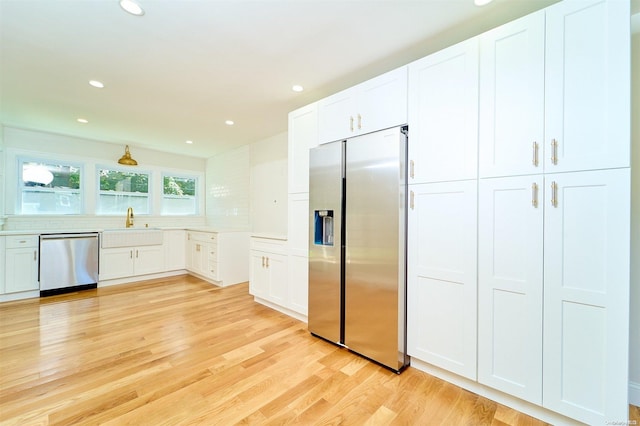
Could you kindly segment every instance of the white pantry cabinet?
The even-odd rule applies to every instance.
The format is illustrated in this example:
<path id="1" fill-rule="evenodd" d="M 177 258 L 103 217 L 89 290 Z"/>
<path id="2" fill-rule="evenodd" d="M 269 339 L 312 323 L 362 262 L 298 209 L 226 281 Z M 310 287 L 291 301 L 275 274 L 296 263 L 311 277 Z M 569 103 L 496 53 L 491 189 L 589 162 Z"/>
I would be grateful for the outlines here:
<path id="1" fill-rule="evenodd" d="M 289 303 L 287 279 L 287 265 L 286 240 L 282 239 L 257 237 L 251 237 L 251 259 L 250 282 L 250 293 L 256 297 L 272 303 L 281 307 L 288 308 Z"/>
<path id="2" fill-rule="evenodd" d="M 396 126 L 407 123 L 407 67 L 403 66 L 333 95 L 319 101 L 319 143 L 326 143 Z"/>
<path id="3" fill-rule="evenodd" d="M 606 170 L 545 175 L 544 234 L 544 309 L 543 406 L 589 424 L 604 424 L 610 419 L 627 419 L 628 411 L 629 298 L 630 242 L 630 170 L 626 168 Z"/>
<path id="4" fill-rule="evenodd" d="M 538 405 L 542 405 L 543 261 L 543 175 L 528 176 L 481 179 L 479 185 L 478 284 L 478 381 L 482 383 Z"/>
<path id="5" fill-rule="evenodd" d="M 164 272 L 165 264 L 165 253 L 163 245 L 151 245 L 147 246 L 107 248 L 100 248 L 100 281 L 142 275 Z"/>
<path id="6" fill-rule="evenodd" d="M 39 235 L 13 235 L 5 237 L 4 278 L 4 293 L 14 293 L 28 291 L 39 290 L 38 272 L 39 258 L 39 248 L 38 250 L 39 239 Z"/>
<path id="7" fill-rule="evenodd" d="M 309 189 L 309 149 L 318 145 L 318 104 L 314 103 L 293 111 L 288 114 L 288 193 L 308 193 Z"/>
<path id="8" fill-rule="evenodd" d="M 1 265 L 5 265 L 5 269 L 6 271 L 5 257 L 5 253 L 6 241 L 5 236 L 1 235 L 0 236 L 0 263 Z M 5 273 L 0 273 L 0 294 L 4 294 L 5 292 Z"/>
<path id="9" fill-rule="evenodd" d="M 408 354 L 472 380 L 476 379 L 476 360 L 477 262 L 476 243 L 477 221 L 477 180 L 415 185 L 410 186 L 410 208 L 408 214 Z"/>
<path id="10" fill-rule="evenodd" d="M 409 109 L 408 121 L 410 134 L 409 153 L 409 183 L 427 183 L 432 182 L 477 179 L 478 130 L 478 38 L 473 38 L 409 64 L 409 93 L 408 97 Z"/>
<path id="11" fill-rule="evenodd" d="M 479 169 L 480 177 L 490 177 L 542 173 L 542 146 L 544 135 L 544 99 L 545 11 L 541 10 L 484 33 L 480 37 Z"/>
<path id="12" fill-rule="evenodd" d="M 630 163 L 630 26 L 630 7 L 628 1 L 608 0 L 591 0 L 587 1 L 563 1 L 546 9 L 545 134 L 545 152 L 544 165 L 546 173 L 622 167 L 629 167 Z"/>
<path id="13" fill-rule="evenodd" d="M 309 197 L 308 193 L 301 193 L 299 194 L 289 194 L 288 201 L 288 274 L 289 300 L 289 308 L 303 315 L 307 316 L 308 304 L 308 263 L 309 241 Z"/>

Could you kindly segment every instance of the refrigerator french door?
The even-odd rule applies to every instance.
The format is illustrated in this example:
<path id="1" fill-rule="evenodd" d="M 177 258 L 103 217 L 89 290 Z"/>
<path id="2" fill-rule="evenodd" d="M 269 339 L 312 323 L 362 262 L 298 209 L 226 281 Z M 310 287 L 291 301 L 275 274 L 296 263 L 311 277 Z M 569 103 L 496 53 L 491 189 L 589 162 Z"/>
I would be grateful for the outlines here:
<path id="1" fill-rule="evenodd" d="M 406 352 L 406 209 L 407 196 L 406 157 L 407 147 L 406 127 L 398 127 L 319 146 L 310 151 L 310 228 L 308 328 L 311 333 L 356 352 L 398 372 L 408 364 Z"/>

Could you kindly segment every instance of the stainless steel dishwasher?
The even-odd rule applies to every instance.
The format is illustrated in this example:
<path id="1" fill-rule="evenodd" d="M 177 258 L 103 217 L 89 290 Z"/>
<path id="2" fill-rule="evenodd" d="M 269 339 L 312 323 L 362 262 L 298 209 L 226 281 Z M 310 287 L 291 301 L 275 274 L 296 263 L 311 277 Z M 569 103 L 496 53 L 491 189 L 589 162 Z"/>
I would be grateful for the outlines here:
<path id="1" fill-rule="evenodd" d="M 99 233 L 74 233 L 40 234 L 40 265 L 39 270 L 40 296 L 46 296 L 97 287 L 99 267 L 98 263 L 99 253 Z"/>

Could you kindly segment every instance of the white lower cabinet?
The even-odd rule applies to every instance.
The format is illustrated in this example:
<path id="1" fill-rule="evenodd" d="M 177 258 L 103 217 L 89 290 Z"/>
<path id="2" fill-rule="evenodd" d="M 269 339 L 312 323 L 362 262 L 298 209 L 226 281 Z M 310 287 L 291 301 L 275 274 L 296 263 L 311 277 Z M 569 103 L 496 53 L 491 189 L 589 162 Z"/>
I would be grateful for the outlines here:
<path id="1" fill-rule="evenodd" d="M 148 246 L 130 247 L 106 248 L 100 249 L 100 281 L 163 272 L 165 267 L 165 255 L 163 245 L 152 245 Z"/>
<path id="2" fill-rule="evenodd" d="M 250 293 L 256 297 L 272 303 L 289 310 L 288 280 L 287 279 L 288 271 L 287 267 L 286 240 L 271 238 L 251 237 L 251 248 Z"/>
<path id="3" fill-rule="evenodd" d="M 185 230 L 165 230 L 164 233 L 165 266 L 165 271 L 172 271 L 185 269 L 186 257 L 186 234 Z"/>
<path id="4" fill-rule="evenodd" d="M 543 240 L 543 179 L 541 175 L 488 179 L 481 179 L 479 184 L 478 319 L 478 381 L 482 383 L 538 405 L 542 404 L 542 366 Z"/>
<path id="5" fill-rule="evenodd" d="M 630 206 L 630 169 L 606 170 L 480 180 L 479 246 L 478 378 L 479 382 L 588 424 L 605 424 L 609 419 L 627 419 L 628 343 L 629 325 L 628 321 Z"/>
<path id="6" fill-rule="evenodd" d="M 630 202 L 630 170 L 626 168 L 597 171 L 545 175 L 546 197 L 545 203 L 544 258 L 544 305 L 543 406 L 588 424 L 605 424 L 613 419 L 627 419 L 628 413 L 627 403 L 629 338 Z"/>
<path id="7" fill-rule="evenodd" d="M 408 222 L 408 355 L 473 380 L 476 378 L 476 284 L 477 180 L 411 185 L 411 199 Z"/>
<path id="8" fill-rule="evenodd" d="M 39 290 L 38 272 L 39 256 L 39 251 L 38 247 L 39 239 L 38 235 L 15 235 L 6 237 L 5 246 L 6 246 L 4 262 L 4 293 L 15 293 L 29 291 Z"/>
<path id="9" fill-rule="evenodd" d="M 238 232 L 232 231 L 220 232 L 194 231 L 190 230 L 187 233 L 186 250 L 186 268 L 191 273 L 217 285 L 224 286 L 245 282 L 249 280 L 249 236 L 247 232 Z"/>

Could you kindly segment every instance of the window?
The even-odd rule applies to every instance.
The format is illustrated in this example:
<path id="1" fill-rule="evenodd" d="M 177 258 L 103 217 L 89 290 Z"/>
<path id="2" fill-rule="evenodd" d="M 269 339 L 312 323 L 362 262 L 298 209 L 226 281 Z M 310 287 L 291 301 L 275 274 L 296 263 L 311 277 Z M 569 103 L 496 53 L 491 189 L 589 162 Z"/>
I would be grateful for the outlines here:
<path id="1" fill-rule="evenodd" d="M 198 213 L 197 199 L 196 197 L 197 179 L 193 177 L 183 177 L 168 175 L 163 175 L 163 189 L 161 214 L 166 215 L 192 215 Z"/>
<path id="2" fill-rule="evenodd" d="M 99 169 L 99 192 L 96 211 L 97 214 L 122 214 L 126 211 L 128 207 L 132 207 L 136 214 L 150 214 L 149 181 L 149 172 L 130 172 L 117 169 Z"/>
<path id="3" fill-rule="evenodd" d="M 83 212 L 81 192 L 81 166 L 47 160 L 42 161 L 20 158 L 18 170 L 20 175 L 18 180 L 19 186 L 19 209 L 21 214 L 79 214 Z"/>

